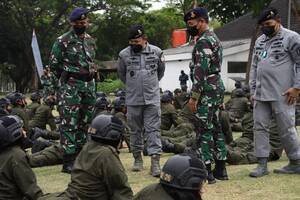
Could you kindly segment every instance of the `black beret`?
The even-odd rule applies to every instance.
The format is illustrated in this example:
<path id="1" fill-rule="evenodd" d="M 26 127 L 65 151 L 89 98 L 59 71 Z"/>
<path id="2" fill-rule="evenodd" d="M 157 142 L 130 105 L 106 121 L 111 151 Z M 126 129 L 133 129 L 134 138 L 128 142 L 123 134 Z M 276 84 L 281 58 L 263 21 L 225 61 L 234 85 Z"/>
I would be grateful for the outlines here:
<path id="1" fill-rule="evenodd" d="M 128 37 L 129 41 L 131 39 L 135 39 L 141 37 L 145 34 L 143 25 L 134 25 L 130 27 Z"/>
<path id="2" fill-rule="evenodd" d="M 260 24 L 265 21 L 278 18 L 279 17 L 278 10 L 274 8 L 268 8 L 264 10 L 263 10 L 258 19 L 258 24 Z"/>
<path id="3" fill-rule="evenodd" d="M 187 12 L 184 17 L 184 21 L 187 22 L 188 20 L 195 19 L 200 17 L 206 20 L 207 23 L 209 19 L 208 14 L 208 12 L 206 8 L 202 7 L 196 7 L 198 8 L 194 8 Z"/>
<path id="4" fill-rule="evenodd" d="M 69 17 L 69 19 L 72 23 L 73 22 L 77 20 L 81 20 L 86 19 L 87 15 L 89 11 L 88 9 L 80 7 L 76 8 L 71 12 L 71 13 Z"/>

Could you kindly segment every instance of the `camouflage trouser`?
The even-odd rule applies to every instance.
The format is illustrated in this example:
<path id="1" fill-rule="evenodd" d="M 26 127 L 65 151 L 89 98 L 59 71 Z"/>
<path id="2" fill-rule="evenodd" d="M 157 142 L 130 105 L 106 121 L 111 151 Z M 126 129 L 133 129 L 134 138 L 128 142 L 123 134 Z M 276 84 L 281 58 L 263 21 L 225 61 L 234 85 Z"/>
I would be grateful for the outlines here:
<path id="1" fill-rule="evenodd" d="M 215 95 L 210 96 L 206 95 L 202 95 L 199 100 L 198 105 L 197 111 L 196 115 L 199 120 L 199 124 L 196 128 L 197 136 L 200 141 L 202 157 L 206 164 L 210 163 L 214 160 L 214 156 L 218 160 L 226 160 L 226 156 L 227 152 L 226 151 L 224 135 L 221 129 L 219 119 L 219 109 L 220 105 L 223 101 L 223 95 L 219 94 L 220 95 Z"/>
<path id="2" fill-rule="evenodd" d="M 61 131 L 61 143 L 64 150 L 64 154 L 75 154 L 79 153 L 82 147 L 86 142 L 87 137 L 86 136 L 88 125 L 90 123 L 94 116 L 93 108 L 96 100 L 95 93 L 95 81 L 85 82 L 71 78 L 70 78 L 67 84 L 63 85 L 61 95 L 61 103 L 63 106 L 62 114 Z"/>

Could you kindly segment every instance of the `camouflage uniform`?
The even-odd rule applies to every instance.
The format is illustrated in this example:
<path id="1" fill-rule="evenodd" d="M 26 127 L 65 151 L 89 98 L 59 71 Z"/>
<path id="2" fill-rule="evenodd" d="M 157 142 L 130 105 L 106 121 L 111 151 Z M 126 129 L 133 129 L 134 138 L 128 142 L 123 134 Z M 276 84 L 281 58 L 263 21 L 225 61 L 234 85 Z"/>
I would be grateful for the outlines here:
<path id="1" fill-rule="evenodd" d="M 192 81 L 193 79 L 192 97 L 198 100 L 198 106 L 196 115 L 201 125 L 197 128 L 196 132 L 201 139 L 201 149 L 204 161 L 207 165 L 212 162 L 214 157 L 213 152 L 215 151 L 217 160 L 226 160 L 226 151 L 223 133 L 218 125 L 219 120 L 218 117 L 219 107 L 223 102 L 224 93 L 225 89 L 219 73 L 221 69 L 222 61 L 222 48 L 220 42 L 214 33 L 207 29 L 205 32 L 201 33 L 192 53 L 192 60 L 193 64 L 191 69 Z"/>
<path id="2" fill-rule="evenodd" d="M 58 88 L 57 86 L 57 82 L 58 82 L 57 78 L 52 72 L 48 72 L 47 74 L 44 73 L 41 77 L 41 83 L 43 87 L 43 89 L 44 95 L 49 96 L 47 95 L 55 94 Z"/>
<path id="3" fill-rule="evenodd" d="M 84 35 L 84 39 L 82 39 L 71 30 L 58 38 L 53 46 L 50 59 L 50 68 L 57 78 L 60 78 L 61 89 L 60 93 L 61 95 L 60 102 L 63 107 L 62 116 L 61 133 L 62 131 L 61 143 L 65 151 L 65 155 L 73 155 L 78 153 L 86 141 L 86 134 L 87 124 L 90 123 L 93 116 L 93 107 L 95 103 L 95 82 L 93 77 L 95 72 L 93 60 L 95 56 L 95 41 L 87 34 Z"/>
<path id="4" fill-rule="evenodd" d="M 226 104 L 226 111 L 227 109 L 230 115 L 230 119 L 232 128 L 234 131 L 242 131 L 241 124 L 241 120 L 247 110 L 248 104 L 248 99 L 245 97 L 237 96 L 235 97 L 230 99 Z M 241 88 L 240 90 L 242 90 Z"/>

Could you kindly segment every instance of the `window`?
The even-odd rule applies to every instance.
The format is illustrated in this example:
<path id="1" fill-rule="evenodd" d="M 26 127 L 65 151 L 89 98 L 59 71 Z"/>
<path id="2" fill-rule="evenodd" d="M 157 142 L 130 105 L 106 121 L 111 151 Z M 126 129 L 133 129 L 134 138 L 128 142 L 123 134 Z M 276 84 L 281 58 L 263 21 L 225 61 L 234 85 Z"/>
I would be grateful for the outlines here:
<path id="1" fill-rule="evenodd" d="M 228 73 L 246 73 L 247 62 L 228 62 Z"/>

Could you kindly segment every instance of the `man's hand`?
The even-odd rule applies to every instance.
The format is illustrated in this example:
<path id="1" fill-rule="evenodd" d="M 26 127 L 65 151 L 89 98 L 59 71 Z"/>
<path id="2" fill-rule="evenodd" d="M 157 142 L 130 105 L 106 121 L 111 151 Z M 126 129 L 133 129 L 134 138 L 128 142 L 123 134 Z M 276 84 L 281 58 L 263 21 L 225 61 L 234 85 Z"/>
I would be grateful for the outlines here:
<path id="1" fill-rule="evenodd" d="M 253 104 L 255 100 L 254 95 L 251 95 L 250 97 L 250 101 L 252 105 L 253 105 Z"/>
<path id="2" fill-rule="evenodd" d="M 198 101 L 196 99 L 192 98 L 190 98 L 188 104 L 190 105 L 188 105 L 191 112 L 194 113 L 197 111 L 197 107 Z"/>
<path id="3" fill-rule="evenodd" d="M 289 88 L 289 89 L 282 94 L 282 95 L 287 97 L 287 100 L 286 98 L 288 105 L 292 105 L 292 104 L 296 103 L 297 99 L 298 95 L 299 97 L 300 89 L 296 88 Z"/>

